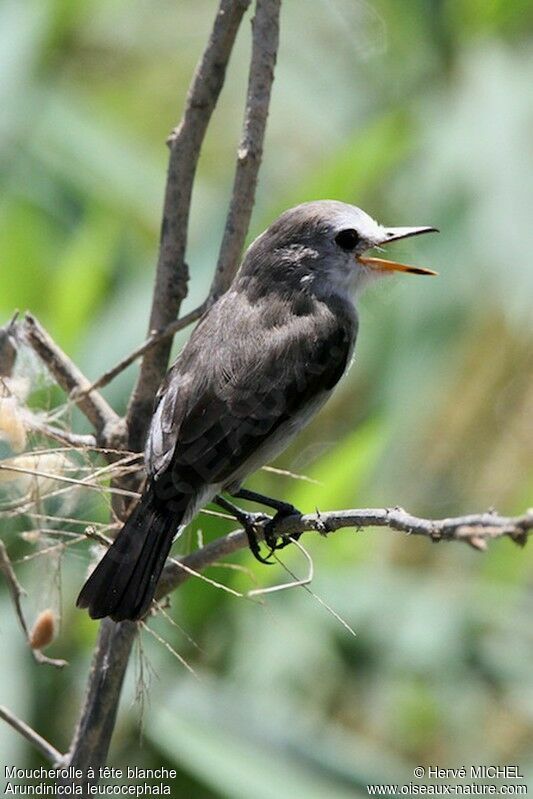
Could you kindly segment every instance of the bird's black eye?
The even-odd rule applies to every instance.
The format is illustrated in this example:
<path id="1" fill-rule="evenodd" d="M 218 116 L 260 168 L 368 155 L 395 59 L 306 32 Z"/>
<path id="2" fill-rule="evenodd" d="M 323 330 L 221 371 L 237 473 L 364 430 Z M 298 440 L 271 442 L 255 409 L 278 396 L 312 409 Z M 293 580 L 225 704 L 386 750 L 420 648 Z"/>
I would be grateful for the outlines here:
<path id="1" fill-rule="evenodd" d="M 335 237 L 335 241 L 343 250 L 347 251 L 351 251 L 355 249 L 360 240 L 360 236 L 355 229 L 346 229 L 339 232 Z"/>

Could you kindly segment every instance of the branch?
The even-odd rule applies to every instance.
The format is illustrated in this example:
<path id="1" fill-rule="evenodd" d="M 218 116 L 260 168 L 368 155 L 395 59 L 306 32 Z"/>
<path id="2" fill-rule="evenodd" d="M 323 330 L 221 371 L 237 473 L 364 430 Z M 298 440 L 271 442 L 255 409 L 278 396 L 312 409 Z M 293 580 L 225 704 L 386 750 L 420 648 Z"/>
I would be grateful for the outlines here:
<path id="1" fill-rule="evenodd" d="M 257 8 L 253 23 L 253 44 L 243 132 L 238 151 L 237 163 L 231 201 L 211 292 L 211 302 L 227 289 L 237 269 L 250 221 L 261 160 L 279 39 L 279 22 L 280 0 L 257 0 Z M 103 374 L 86 389 L 83 394 L 104 387 L 136 360 L 158 344 L 199 319 L 210 303 L 206 302 L 185 316 L 169 323 L 165 327 L 151 333 L 145 342 Z"/>
<path id="2" fill-rule="evenodd" d="M 425 536 L 434 541 L 464 541 L 479 550 L 485 550 L 489 541 L 507 536 L 520 545 L 524 545 L 533 530 L 533 510 L 528 511 L 521 517 L 504 517 L 492 512 L 438 520 L 425 519 L 414 516 L 399 508 L 386 509 L 357 509 L 304 515 L 294 514 L 276 521 L 273 531 L 277 536 L 289 536 L 297 533 L 314 531 L 323 535 L 345 528 L 354 527 L 358 530 L 371 527 L 385 527 L 408 534 Z M 182 559 L 184 566 L 197 572 L 201 571 L 225 556 L 248 546 L 246 532 L 238 530 L 213 541 Z M 180 567 L 180 561 L 171 560 L 166 564 L 155 598 L 160 599 L 186 581 L 192 575 Z M 264 540 L 264 527 L 269 518 L 262 515 L 257 527 L 257 537 Z"/>
<path id="3" fill-rule="evenodd" d="M 90 482 L 91 476 L 78 479 L 55 473 L 48 472 L 36 469 L 31 469 L 24 467 L 19 467 L 12 463 L 2 463 L 0 460 L 0 472 L 17 473 L 39 477 L 60 483 L 65 483 L 72 486 L 79 486 L 108 494 L 126 497 L 132 499 L 139 499 L 139 493 L 125 489 L 104 485 L 98 483 Z"/>
<path id="4" fill-rule="evenodd" d="M 44 435 L 70 447 L 78 449 L 89 448 L 96 449 L 96 438 L 90 434 L 77 434 L 42 422 L 34 416 L 28 414 L 24 416 L 24 425 L 33 431 Z"/>
<path id="5" fill-rule="evenodd" d="M 83 396 L 96 389 L 102 388 L 109 383 L 139 357 L 149 350 L 155 345 L 174 335 L 177 332 L 185 328 L 200 318 L 207 306 L 207 303 L 203 303 L 188 314 L 172 322 L 162 329 L 154 332 L 147 338 L 143 344 L 138 347 L 114 366 L 102 375 L 79 395 L 73 396 Z"/>
<path id="6" fill-rule="evenodd" d="M 31 635 L 22 608 L 21 599 L 26 593 L 18 581 L 3 541 L 0 538 L 0 570 L 4 575 L 13 603 L 18 620 L 34 657 L 38 664 L 48 664 L 62 669 L 68 663 L 64 660 L 50 658 L 42 653 L 40 650 L 33 647 L 31 641 Z"/>
<path id="7" fill-rule="evenodd" d="M 7 552 L 5 545 L 0 538 L 0 569 L 3 573 L 11 596 L 17 617 L 28 641 L 30 634 L 22 610 L 21 599 L 26 593 L 18 581 Z"/>
<path id="8" fill-rule="evenodd" d="M 258 175 L 263 153 L 263 145 L 267 121 L 279 39 L 279 17 L 281 0 L 257 0 L 255 16 L 253 22 L 253 43 L 244 122 L 241 140 L 239 144 L 232 196 L 210 295 L 211 302 L 227 290 L 238 268 L 254 204 Z"/>
<path id="9" fill-rule="evenodd" d="M 160 330 L 177 318 L 182 301 L 187 294 L 188 272 L 185 257 L 188 225 L 193 184 L 200 151 L 210 119 L 223 85 L 228 62 L 242 17 L 251 0 L 221 0 L 210 37 L 189 89 L 185 110 L 180 124 L 169 137 L 170 154 L 164 204 L 159 253 L 149 326 L 149 330 Z M 132 395 L 127 414 L 130 448 L 142 449 L 155 394 L 166 372 L 172 343 L 169 337 L 150 348 L 144 356 L 136 386 Z"/>
<path id="10" fill-rule="evenodd" d="M 189 89 L 184 113 L 180 124 L 169 138 L 170 151 L 158 261 L 148 330 L 162 331 L 174 324 L 187 291 L 188 273 L 185 257 L 188 224 L 193 183 L 201 147 L 205 133 L 224 81 L 226 69 L 241 20 L 251 0 L 220 0 L 212 32 Z M 101 624 L 94 658 L 88 681 L 84 705 L 67 758 L 69 764 L 83 769 L 91 766 L 96 769 L 105 763 L 117 712 L 121 688 L 137 626 L 127 622 L 117 624 L 106 618 Z M 152 410 L 154 396 L 166 372 L 172 342 L 171 335 L 166 335 L 145 350 L 138 379 L 130 400 L 126 418 L 129 448 L 137 451 L 142 449 Z"/>
<path id="11" fill-rule="evenodd" d="M 60 764 L 62 760 L 62 754 L 57 750 L 47 741 L 23 721 L 19 719 L 5 707 L 0 705 L 0 717 L 13 728 L 17 731 L 36 748 L 54 765 Z"/>
<path id="12" fill-rule="evenodd" d="M 9 322 L 0 328 L 0 377 L 9 377 L 12 373 L 16 360 L 17 352 L 14 334 L 16 320 L 18 316 L 18 310 Z"/>
<path id="13" fill-rule="evenodd" d="M 122 420 L 102 396 L 95 391 L 83 396 L 84 390 L 90 386 L 89 381 L 74 363 L 59 347 L 38 321 L 30 314 L 26 314 L 22 328 L 26 339 L 35 352 L 44 363 L 60 387 L 70 395 L 73 391 L 81 396 L 73 400 L 91 423 L 95 429 L 99 443 L 110 446 L 120 444 Z"/>
<path id="14" fill-rule="evenodd" d="M 80 718 L 75 731 L 70 749 L 65 759 L 67 765 L 86 771 L 90 766 L 96 770 L 105 763 L 110 741 L 114 727 L 121 689 L 137 627 L 133 622 L 115 623 L 106 618 L 101 624 L 88 682 L 87 692 Z"/>
<path id="15" fill-rule="evenodd" d="M 414 516 L 399 507 L 394 508 L 351 510 L 336 511 L 299 516 L 286 517 L 276 524 L 275 531 L 281 535 L 293 535 L 300 531 L 316 531 L 320 533 L 327 533 L 348 527 L 355 527 L 361 529 L 368 527 L 385 527 L 408 534 L 426 536 L 434 541 L 447 540 L 464 541 L 478 548 L 477 541 L 489 542 L 489 540 L 506 536 L 523 545 L 533 527 L 533 511 L 529 511 L 519 517 L 503 517 L 494 512 L 467 515 L 459 517 L 436 520 L 426 519 Z"/>

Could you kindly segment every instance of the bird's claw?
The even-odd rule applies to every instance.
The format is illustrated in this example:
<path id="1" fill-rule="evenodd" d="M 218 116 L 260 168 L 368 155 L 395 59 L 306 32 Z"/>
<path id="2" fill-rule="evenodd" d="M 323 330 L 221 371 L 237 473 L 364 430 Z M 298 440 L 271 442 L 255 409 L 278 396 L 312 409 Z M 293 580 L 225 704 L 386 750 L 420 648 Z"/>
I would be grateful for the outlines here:
<path id="1" fill-rule="evenodd" d="M 247 537 L 249 547 L 256 560 L 266 565 L 273 565 L 273 561 L 269 560 L 274 551 L 270 546 L 270 551 L 266 558 L 261 555 L 259 543 L 257 536 L 257 529 L 258 525 L 271 522 L 270 517 L 261 513 L 247 513 L 240 519 Z"/>
<path id="2" fill-rule="evenodd" d="M 224 500 L 223 506 L 230 510 L 242 526 L 246 534 L 249 547 L 254 557 L 260 562 L 267 565 L 273 565 L 271 558 L 276 551 L 285 547 L 293 541 L 299 539 L 301 533 L 293 533 L 290 537 L 276 535 L 275 530 L 277 524 L 280 520 L 289 516 L 300 515 L 299 511 L 292 505 L 288 503 L 277 503 L 278 510 L 273 517 L 260 513 L 246 512 Z M 261 554 L 257 532 L 258 525 L 263 528 L 263 537 L 269 551 L 266 557 Z M 219 505 L 221 500 L 219 497 Z"/>
<path id="3" fill-rule="evenodd" d="M 264 537 L 266 542 L 270 549 L 269 558 L 276 551 L 284 548 L 294 541 L 300 539 L 301 533 L 295 533 L 290 535 L 290 541 L 288 536 L 281 536 L 281 540 L 278 541 L 278 537 L 275 533 L 276 524 L 284 518 L 295 515 L 301 515 L 299 511 L 293 506 L 287 503 L 287 506 L 279 509 L 275 515 L 266 524 L 264 530 Z"/>

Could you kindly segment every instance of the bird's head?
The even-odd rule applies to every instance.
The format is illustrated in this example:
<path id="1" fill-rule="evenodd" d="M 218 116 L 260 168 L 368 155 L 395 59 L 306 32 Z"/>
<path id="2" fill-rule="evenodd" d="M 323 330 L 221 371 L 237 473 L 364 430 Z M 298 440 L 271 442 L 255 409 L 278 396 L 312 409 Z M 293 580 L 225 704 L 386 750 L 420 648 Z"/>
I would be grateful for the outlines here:
<path id="1" fill-rule="evenodd" d="M 430 232 L 436 232 L 436 228 L 428 226 L 412 227 L 383 227 L 362 210 L 352 205 L 330 200 L 307 202 L 286 211 L 249 247 L 240 273 L 267 280 L 279 281 L 296 289 L 299 285 L 314 293 L 348 292 L 357 293 L 371 280 L 397 272 L 431 275 L 438 274 L 432 270 L 387 260 L 377 255 L 367 255 L 368 250 L 380 249 L 397 240 Z"/>

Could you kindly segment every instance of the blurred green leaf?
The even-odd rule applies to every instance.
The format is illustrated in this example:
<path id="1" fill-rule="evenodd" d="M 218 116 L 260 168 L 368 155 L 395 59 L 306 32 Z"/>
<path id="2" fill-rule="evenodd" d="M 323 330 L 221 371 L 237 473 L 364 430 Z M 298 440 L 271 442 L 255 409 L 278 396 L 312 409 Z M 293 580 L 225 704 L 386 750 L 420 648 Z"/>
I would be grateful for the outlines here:
<path id="1" fill-rule="evenodd" d="M 294 464 L 294 470 L 304 472 L 306 476 L 319 483 L 296 481 L 291 487 L 291 501 L 297 508 L 311 509 L 315 507 L 324 510 L 357 505 L 361 495 L 361 488 L 370 476 L 387 442 L 388 436 L 387 428 L 382 419 L 371 418 L 336 444 L 328 453 L 322 457 L 309 468 L 305 467 L 305 450 L 302 456 L 303 460 Z"/>
<path id="2" fill-rule="evenodd" d="M 48 312 L 54 321 L 54 330 L 64 346 L 72 346 L 80 332 L 88 323 L 101 302 L 109 285 L 120 227 L 116 219 L 101 211 L 90 211 L 86 218 L 62 255 L 49 288 L 50 301 L 48 307 Z"/>
<path id="3" fill-rule="evenodd" d="M 186 767 L 207 785 L 230 799 L 248 799 L 252 796 L 258 799 L 291 799 L 304 796 L 309 799 L 322 799 L 326 796 L 332 799 L 348 799 L 355 796 L 364 796 L 363 792 L 337 783 L 302 763 L 297 763 L 287 754 L 268 749 L 261 742 L 239 736 L 228 730 L 222 731 L 220 718 L 212 723 L 195 719 L 192 715 L 176 717 L 170 710 L 161 707 L 155 714 L 154 721 L 148 725 L 147 733 L 153 743 L 173 762 L 181 768 Z"/>
<path id="4" fill-rule="evenodd" d="M 28 203 L 16 200 L 4 201 L 0 223 L 0 249 L 2 256 L 0 301 L 3 313 L 7 316 L 17 307 L 23 311 L 30 307 L 37 314 L 46 302 L 50 277 L 53 270 L 55 259 L 59 257 L 61 240 L 57 226 L 52 223 L 43 212 Z"/>
<path id="5" fill-rule="evenodd" d="M 407 116 L 402 110 L 384 114 L 366 125 L 353 136 L 332 151 L 328 149 L 322 152 L 307 177 L 297 184 L 297 189 L 285 192 L 277 205 L 268 209 L 268 219 L 264 219 L 264 224 L 287 208 L 305 200 L 328 198 L 341 198 L 345 201 L 360 205 L 364 204 L 364 199 L 373 196 L 374 188 L 387 178 L 391 171 L 407 157 L 413 146 L 411 125 Z"/>

